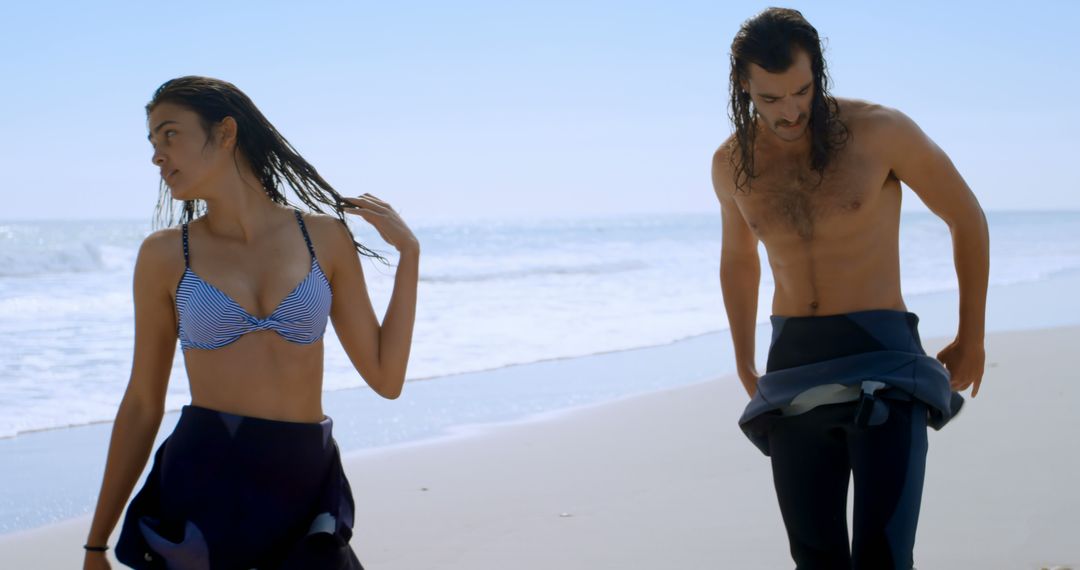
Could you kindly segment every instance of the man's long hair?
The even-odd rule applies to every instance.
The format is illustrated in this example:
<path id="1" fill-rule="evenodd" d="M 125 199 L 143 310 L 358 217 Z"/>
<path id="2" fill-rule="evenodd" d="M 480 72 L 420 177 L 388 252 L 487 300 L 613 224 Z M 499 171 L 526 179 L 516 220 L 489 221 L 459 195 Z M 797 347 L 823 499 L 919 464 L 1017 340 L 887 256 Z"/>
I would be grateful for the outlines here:
<path id="1" fill-rule="evenodd" d="M 772 73 L 779 73 L 791 68 L 797 48 L 805 51 L 810 58 L 813 75 L 813 94 L 808 128 L 811 144 L 811 168 L 819 174 L 819 185 L 830 160 L 838 149 L 844 145 L 848 137 L 848 130 L 838 117 L 838 104 L 828 91 L 828 77 L 818 32 L 797 10 L 771 7 L 743 23 L 731 45 L 730 104 L 730 117 L 735 129 L 735 148 L 730 157 L 734 172 L 737 191 L 750 192 L 751 182 L 754 177 L 754 146 L 756 135 L 755 114 L 750 94 L 742 89 L 741 82 L 749 80 L 749 65 L 753 63 Z"/>

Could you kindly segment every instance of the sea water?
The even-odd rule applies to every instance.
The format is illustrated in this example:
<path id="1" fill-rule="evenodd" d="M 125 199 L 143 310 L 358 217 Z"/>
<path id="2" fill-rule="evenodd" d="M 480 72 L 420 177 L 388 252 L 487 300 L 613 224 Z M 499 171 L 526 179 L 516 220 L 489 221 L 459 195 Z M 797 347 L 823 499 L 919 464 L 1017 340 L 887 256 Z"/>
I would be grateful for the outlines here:
<path id="1" fill-rule="evenodd" d="M 718 215 L 687 215 L 421 225 L 414 230 L 423 245 L 415 334 L 408 379 L 437 379 L 462 372 L 658 345 L 727 328 L 718 278 L 721 227 Z M 0 439 L 25 432 L 112 420 L 129 378 L 133 346 L 132 274 L 139 244 L 151 230 L 149 222 L 127 221 L 0 222 Z M 1047 281 L 1080 269 L 1080 212 L 992 212 L 988 216 L 992 234 L 991 286 Z M 903 291 L 907 299 L 957 290 L 949 228 L 929 212 L 902 215 L 900 247 Z M 330 326 L 325 337 L 325 390 L 332 391 L 364 386 Z M 381 318 L 393 284 L 393 267 L 369 260 L 363 264 L 371 300 Z M 172 411 L 191 401 L 180 349 L 176 351 L 165 406 Z M 767 320 L 772 279 L 764 256 L 758 321 Z M 359 240 L 390 255 L 393 251 L 362 223 L 350 222 Z M 334 291 L 338 302 L 360 292 Z M 193 249 L 193 260 L 207 253 Z"/>

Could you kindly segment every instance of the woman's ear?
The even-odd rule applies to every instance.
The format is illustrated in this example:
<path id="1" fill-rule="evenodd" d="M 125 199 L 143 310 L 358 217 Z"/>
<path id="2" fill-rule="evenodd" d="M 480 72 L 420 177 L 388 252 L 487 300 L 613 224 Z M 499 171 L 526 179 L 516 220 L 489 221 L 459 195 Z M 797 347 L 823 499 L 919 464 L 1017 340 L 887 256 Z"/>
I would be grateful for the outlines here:
<path id="1" fill-rule="evenodd" d="M 233 117 L 227 116 L 220 121 L 215 127 L 216 134 L 219 144 L 226 150 L 233 150 L 237 143 L 238 125 Z"/>

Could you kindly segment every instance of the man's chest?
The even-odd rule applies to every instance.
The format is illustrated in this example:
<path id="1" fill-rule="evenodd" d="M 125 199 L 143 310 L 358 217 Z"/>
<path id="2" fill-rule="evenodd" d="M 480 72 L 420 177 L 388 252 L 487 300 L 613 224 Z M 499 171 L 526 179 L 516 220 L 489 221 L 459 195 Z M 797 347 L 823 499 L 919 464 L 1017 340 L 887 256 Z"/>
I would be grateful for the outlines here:
<path id="1" fill-rule="evenodd" d="M 751 229 L 762 239 L 773 237 L 790 236 L 808 240 L 818 237 L 834 222 L 849 225 L 874 215 L 881 206 L 882 194 L 893 186 L 899 191 L 898 182 L 885 166 L 853 153 L 843 153 L 835 158 L 822 173 L 812 170 L 807 161 L 783 160 L 765 158 L 755 165 L 757 176 L 752 180 L 749 194 L 739 194 L 736 198 L 739 208 Z"/>

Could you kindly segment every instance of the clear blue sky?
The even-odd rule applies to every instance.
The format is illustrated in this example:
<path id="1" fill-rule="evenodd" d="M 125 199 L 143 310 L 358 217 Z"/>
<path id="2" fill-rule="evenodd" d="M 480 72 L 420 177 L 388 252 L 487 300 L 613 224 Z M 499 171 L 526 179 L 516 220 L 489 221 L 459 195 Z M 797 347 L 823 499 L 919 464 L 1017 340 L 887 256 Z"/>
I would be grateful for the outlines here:
<path id="1" fill-rule="evenodd" d="M 5 2 L 0 11 L 0 167 L 0 219 L 150 217 L 157 194 L 156 170 L 150 163 L 143 107 L 155 88 L 169 78 L 189 74 L 217 76 L 237 84 L 338 190 L 349 195 L 372 191 L 417 220 L 577 216 L 648 212 L 718 212 L 708 177 L 711 150 L 731 132 L 726 109 L 729 43 L 741 22 L 769 4 L 746 2 L 464 1 L 450 2 L 223 2 L 145 3 Z M 1073 35 L 1080 3 L 1032 1 L 1001 7 L 991 2 L 793 2 L 828 41 L 826 55 L 837 95 L 867 99 L 899 108 L 914 119 L 948 152 L 987 209 L 1080 209 L 1080 186 L 1072 169 L 1078 160 L 1080 48 Z M 911 194 L 905 207 L 917 209 Z"/>

